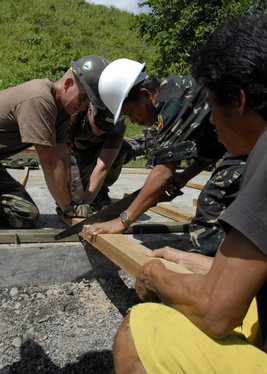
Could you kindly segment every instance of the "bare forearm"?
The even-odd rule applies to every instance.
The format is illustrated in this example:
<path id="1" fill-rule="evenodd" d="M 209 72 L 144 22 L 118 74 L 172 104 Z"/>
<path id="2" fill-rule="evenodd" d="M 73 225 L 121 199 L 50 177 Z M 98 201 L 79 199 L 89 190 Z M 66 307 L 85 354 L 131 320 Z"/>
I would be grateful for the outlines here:
<path id="1" fill-rule="evenodd" d="M 206 279 L 204 275 L 194 274 L 184 274 L 174 273 L 165 269 L 161 271 L 151 272 L 151 287 L 160 300 L 165 304 L 184 314 L 187 318 L 208 335 L 213 337 L 217 337 L 215 332 L 218 327 L 218 312 L 215 317 L 209 306 L 209 301 L 207 301 L 206 293 L 204 292 Z"/>
<path id="2" fill-rule="evenodd" d="M 62 210 L 71 203 L 71 198 L 68 185 L 66 173 L 62 160 L 56 160 L 52 163 L 47 164 L 45 163 L 41 163 L 43 169 L 44 175 L 48 189 L 51 194 Z"/>
<path id="3" fill-rule="evenodd" d="M 89 178 L 88 184 L 85 192 L 83 196 L 83 200 L 87 203 L 90 204 L 94 199 L 98 193 L 103 184 L 105 179 L 115 160 L 119 152 L 119 148 L 106 148 L 104 147 L 101 151 L 98 157 L 96 164 L 92 173 Z"/>
<path id="4" fill-rule="evenodd" d="M 91 175 L 85 192 L 84 193 L 82 197 L 83 199 L 87 204 L 91 204 L 93 200 L 94 200 L 103 184 L 108 172 L 108 170 L 104 169 L 98 170 L 100 169 L 95 169 Z"/>
<path id="5" fill-rule="evenodd" d="M 156 204 L 160 196 L 161 196 L 165 189 L 171 181 L 173 177 L 175 166 L 170 167 L 163 165 L 158 165 L 152 170 L 147 179 L 139 194 L 127 210 L 129 215 L 132 220 L 136 219 L 152 206 Z"/>
<path id="6" fill-rule="evenodd" d="M 71 146 L 65 143 L 59 143 L 61 144 L 57 144 L 57 151 L 58 157 L 62 160 L 67 182 L 67 187 L 70 194 L 71 188 Z"/>

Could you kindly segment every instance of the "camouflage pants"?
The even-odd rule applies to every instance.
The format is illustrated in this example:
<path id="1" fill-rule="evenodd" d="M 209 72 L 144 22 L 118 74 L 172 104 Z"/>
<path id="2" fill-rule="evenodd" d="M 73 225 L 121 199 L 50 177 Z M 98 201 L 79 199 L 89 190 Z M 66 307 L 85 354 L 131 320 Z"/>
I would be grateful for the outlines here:
<path id="1" fill-rule="evenodd" d="M 72 166 L 72 194 L 75 196 L 80 196 L 87 186 L 89 178 L 96 164 L 99 155 L 103 147 L 103 143 L 99 144 L 93 146 L 84 150 L 78 150 L 74 148 L 72 149 L 72 153 L 76 160 L 77 164 Z M 128 162 L 134 157 L 132 148 L 130 146 L 126 141 L 123 141 L 121 148 L 104 181 L 104 186 L 108 187 L 115 183 L 119 176 L 123 165 Z"/>
<path id="2" fill-rule="evenodd" d="M 0 181 L 1 179 L 0 188 L 0 226 L 4 227 L 21 229 L 32 228 L 34 227 L 39 216 L 39 212 L 37 207 L 30 196 L 26 191 L 25 188 L 8 173 L 3 165 L 0 162 Z"/>

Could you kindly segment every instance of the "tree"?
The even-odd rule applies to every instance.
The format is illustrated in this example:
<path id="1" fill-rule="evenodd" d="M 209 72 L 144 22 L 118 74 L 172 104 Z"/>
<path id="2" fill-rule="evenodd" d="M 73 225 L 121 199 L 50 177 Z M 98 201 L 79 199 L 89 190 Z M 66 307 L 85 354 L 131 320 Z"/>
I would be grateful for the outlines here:
<path id="1" fill-rule="evenodd" d="M 160 76 L 165 76 L 169 74 L 184 74 L 188 72 L 190 64 L 190 57 L 196 51 L 218 24 L 233 16 L 247 12 L 256 14 L 255 10 L 264 9 L 266 1 L 244 0 L 239 1 L 233 0 L 149 0 L 141 2 L 139 6 L 148 5 L 151 9 L 151 13 L 147 14 L 140 14 L 137 18 L 137 26 L 142 37 L 146 40 L 154 43 L 160 48 L 160 56 L 157 62 L 157 71 Z"/>

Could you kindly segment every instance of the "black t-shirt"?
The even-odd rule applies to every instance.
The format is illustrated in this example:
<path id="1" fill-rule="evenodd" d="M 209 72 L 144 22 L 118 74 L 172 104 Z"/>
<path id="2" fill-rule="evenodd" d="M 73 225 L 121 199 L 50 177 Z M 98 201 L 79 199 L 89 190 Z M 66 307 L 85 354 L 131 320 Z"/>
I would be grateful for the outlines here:
<path id="1" fill-rule="evenodd" d="M 267 256 L 267 240 L 266 236 L 267 228 L 267 154 L 267 129 L 265 129 L 258 140 L 248 159 L 240 192 L 235 200 L 225 211 L 220 218 L 220 222 L 224 227 L 226 231 L 232 226 L 239 231 L 251 241 L 255 244 L 258 249 Z M 259 320 L 263 337 L 265 350 L 267 351 L 267 280 L 257 296 L 257 300 L 259 311 Z"/>

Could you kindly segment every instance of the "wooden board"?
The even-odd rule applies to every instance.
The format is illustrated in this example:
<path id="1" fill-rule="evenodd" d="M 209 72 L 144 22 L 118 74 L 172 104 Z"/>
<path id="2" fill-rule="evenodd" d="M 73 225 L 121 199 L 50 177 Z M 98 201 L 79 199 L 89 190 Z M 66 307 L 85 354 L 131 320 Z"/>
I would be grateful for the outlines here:
<path id="1" fill-rule="evenodd" d="M 132 239 L 122 234 L 101 234 L 96 236 L 90 244 L 96 248 L 103 254 L 122 269 L 132 276 L 136 276 L 141 266 L 147 262 L 153 259 L 147 255 L 151 250 L 140 244 L 134 239 Z M 167 269 L 180 273 L 191 273 L 189 270 L 178 264 L 161 259 Z M 75 223 L 78 223 L 77 220 L 82 220 L 76 218 L 70 219 L 66 219 L 62 218 L 69 226 Z"/>
<path id="2" fill-rule="evenodd" d="M 22 175 L 19 180 L 19 183 L 23 186 L 25 187 L 28 180 L 29 174 L 29 166 L 26 166 L 24 169 L 24 171 Z"/>
<path id="3" fill-rule="evenodd" d="M 173 206 L 165 203 L 158 203 L 155 207 L 151 207 L 149 210 L 153 212 L 169 218 L 179 222 L 183 221 L 188 222 L 195 216 L 193 215 L 195 214 L 184 211 Z"/>
<path id="4" fill-rule="evenodd" d="M 135 277 L 138 273 L 142 265 L 152 260 L 152 258 L 147 255 L 151 250 L 143 246 L 133 239 L 121 234 L 100 234 L 95 237 L 91 244 L 107 257 L 130 275 Z M 182 266 L 166 260 L 160 259 L 164 264 L 167 269 L 180 273 L 191 273 L 189 270 Z"/>
<path id="5" fill-rule="evenodd" d="M 194 188 L 195 189 L 202 190 L 204 186 L 203 184 L 190 181 L 186 183 L 186 187 Z"/>
<path id="6" fill-rule="evenodd" d="M 25 230 L 21 229 L 0 229 L 0 244 L 10 244 L 31 243 L 47 243 L 56 242 L 55 235 L 62 231 L 62 229 L 54 229 L 47 228 L 43 229 L 29 229 Z M 61 242 L 74 242 L 80 241 L 78 235 L 73 235 L 69 237 L 59 241 Z"/>

